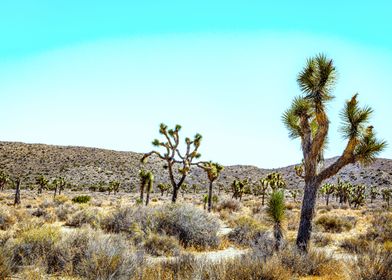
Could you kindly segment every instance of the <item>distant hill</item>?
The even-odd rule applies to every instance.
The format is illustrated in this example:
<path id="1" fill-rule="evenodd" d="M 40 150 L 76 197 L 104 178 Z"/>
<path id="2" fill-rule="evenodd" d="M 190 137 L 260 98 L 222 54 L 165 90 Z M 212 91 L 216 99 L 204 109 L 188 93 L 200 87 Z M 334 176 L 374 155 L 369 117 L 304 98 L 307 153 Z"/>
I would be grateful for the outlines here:
<path id="1" fill-rule="evenodd" d="M 76 185 L 90 185 L 102 182 L 106 183 L 112 180 L 120 180 L 125 188 L 139 184 L 138 171 L 141 167 L 140 160 L 142 154 L 131 152 L 125 152 L 83 147 L 46 145 L 42 144 L 28 144 L 16 142 L 0 142 L 0 168 L 13 176 L 21 177 L 24 185 L 34 184 L 35 178 L 38 174 L 43 174 L 49 178 L 62 176 Z M 348 180 L 356 184 L 363 184 L 384 187 L 390 186 L 392 182 L 392 160 L 379 158 L 370 166 L 363 168 L 358 165 L 348 165 L 337 174 L 344 180 Z M 293 166 L 274 169 L 262 169 L 254 166 L 236 165 L 226 167 L 218 181 L 219 184 L 228 185 L 236 178 L 248 178 L 255 182 L 270 172 L 275 171 L 281 172 L 286 180 L 289 187 L 296 187 L 304 185 L 295 174 Z M 145 167 L 153 171 L 157 182 L 167 182 L 168 178 L 162 161 L 156 158 L 151 158 Z M 207 185 L 207 179 L 204 172 L 195 168 L 189 176 L 187 182 L 191 184 L 196 183 L 202 185 Z M 334 159 L 327 159 L 325 165 L 331 164 Z"/>

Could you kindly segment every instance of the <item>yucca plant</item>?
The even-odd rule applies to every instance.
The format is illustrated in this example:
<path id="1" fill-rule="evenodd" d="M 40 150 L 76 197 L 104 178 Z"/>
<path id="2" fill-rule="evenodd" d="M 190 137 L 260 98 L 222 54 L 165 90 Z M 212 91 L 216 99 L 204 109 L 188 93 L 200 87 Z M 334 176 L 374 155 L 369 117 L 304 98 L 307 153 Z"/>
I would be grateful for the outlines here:
<path id="1" fill-rule="evenodd" d="M 119 192 L 121 184 L 119 181 L 110 181 L 109 184 L 110 188 L 113 192 L 115 194 Z"/>
<path id="2" fill-rule="evenodd" d="M 140 162 L 144 163 L 149 157 L 154 155 L 166 162 L 165 168 L 167 169 L 172 187 L 172 202 L 175 203 L 178 196 L 178 192 L 180 189 L 191 169 L 191 165 L 196 165 L 193 161 L 196 159 L 200 158 L 201 155 L 198 151 L 201 143 L 202 137 L 200 134 L 196 134 L 192 140 L 189 137 L 185 138 L 186 149 L 181 153 L 179 148 L 180 140 L 179 133 L 181 129 L 181 125 L 176 125 L 174 129 L 168 129 L 167 125 L 162 123 L 160 126 L 159 133 L 164 137 L 163 141 L 156 139 L 152 142 L 153 146 L 164 149 L 163 153 L 154 150 L 143 155 Z M 180 166 L 176 170 L 176 165 Z"/>
<path id="3" fill-rule="evenodd" d="M 371 185 L 369 193 L 370 201 L 372 204 L 374 200 L 378 198 L 376 197 L 380 195 L 380 193 L 377 188 L 378 187 L 372 186 Z"/>
<path id="4" fill-rule="evenodd" d="M 301 147 L 303 154 L 303 163 L 302 174 L 297 174 L 304 179 L 305 185 L 300 222 L 296 243 L 300 250 L 307 251 L 312 229 L 312 223 L 318 190 L 323 181 L 333 176 L 346 165 L 358 162 L 365 165 L 373 162 L 376 157 L 386 146 L 386 142 L 377 140 L 372 126 L 368 122 L 373 111 L 370 107 L 359 107 L 356 94 L 347 102 L 341 114 L 342 122 L 341 132 L 348 142 L 341 156 L 333 163 L 326 168 L 322 166 L 330 122 L 326 110 L 326 104 L 333 99 L 332 90 L 335 84 L 337 74 L 333 61 L 321 54 L 309 59 L 297 79 L 302 94 L 294 99 L 291 106 L 283 115 L 283 121 L 289 132 L 289 137 L 293 139 L 299 138 L 301 142 Z"/>
<path id="5" fill-rule="evenodd" d="M 233 194 L 232 198 L 239 199 L 241 202 L 245 189 L 246 185 L 248 184 L 248 180 L 246 179 L 241 180 L 235 179 L 231 185 L 231 187 Z"/>
<path id="6" fill-rule="evenodd" d="M 383 200 L 387 203 L 387 207 L 389 210 L 390 205 L 390 201 L 392 196 L 392 190 L 390 189 L 384 189 L 381 191 Z"/>
<path id="7" fill-rule="evenodd" d="M 268 216 L 274 224 L 274 228 L 273 232 L 275 240 L 275 249 L 278 250 L 280 249 L 283 241 L 283 229 L 282 225 L 285 215 L 285 209 L 284 194 L 283 190 L 277 190 L 279 191 L 274 191 L 272 192 L 268 201 L 267 208 L 267 212 Z"/>
<path id="8" fill-rule="evenodd" d="M 161 192 L 161 196 L 163 196 L 165 191 L 168 192 L 169 188 L 170 190 L 170 186 L 169 184 L 159 183 L 157 186 L 157 187 L 160 191 Z"/>
<path id="9" fill-rule="evenodd" d="M 354 185 L 356 186 L 352 186 L 350 193 L 350 205 L 352 205 L 355 207 L 353 208 L 358 208 L 360 206 L 364 205 L 366 196 L 366 186 L 364 185 Z"/>
<path id="10" fill-rule="evenodd" d="M 60 177 L 55 179 L 54 179 L 52 183 L 54 192 L 54 197 L 56 197 L 58 191 L 59 196 L 64 189 L 67 184 L 64 178 Z"/>
<path id="11" fill-rule="evenodd" d="M 291 189 L 293 190 L 289 190 L 289 193 L 291 197 L 292 198 L 294 203 L 296 203 L 296 199 L 297 199 L 299 192 L 300 194 L 299 190 L 295 189 Z"/>

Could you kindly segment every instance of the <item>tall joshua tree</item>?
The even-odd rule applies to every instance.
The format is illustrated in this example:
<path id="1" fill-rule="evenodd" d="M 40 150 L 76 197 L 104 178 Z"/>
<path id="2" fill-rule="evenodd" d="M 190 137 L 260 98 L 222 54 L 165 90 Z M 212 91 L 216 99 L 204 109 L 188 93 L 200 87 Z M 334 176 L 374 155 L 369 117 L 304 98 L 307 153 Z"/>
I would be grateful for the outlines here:
<path id="1" fill-rule="evenodd" d="M 153 155 L 155 155 L 166 162 L 165 168 L 168 170 L 170 182 L 173 188 L 172 197 L 172 202 L 175 203 L 178 196 L 178 192 L 180 189 L 190 171 L 192 165 L 196 165 L 193 161 L 201 156 L 198 150 L 200 146 L 202 138 L 201 134 L 196 134 L 192 141 L 188 136 L 185 140 L 186 147 L 184 152 L 180 152 L 179 148 L 180 140 L 179 133 L 181 129 L 181 125 L 176 125 L 174 129 L 169 129 L 163 122 L 160 126 L 159 133 L 164 137 L 163 141 L 156 139 L 151 143 L 156 147 L 165 149 L 163 153 L 154 150 L 144 155 L 141 160 L 144 163 L 147 158 Z"/>
<path id="2" fill-rule="evenodd" d="M 57 178 L 53 181 L 54 189 L 54 198 L 57 194 L 57 191 L 60 196 L 61 194 L 61 193 L 64 189 L 66 185 L 66 182 L 64 178 L 60 177 L 58 178 Z"/>
<path id="3" fill-rule="evenodd" d="M 207 175 L 209 182 L 208 202 L 208 212 L 211 212 L 212 206 L 212 200 L 213 182 L 219 177 L 220 173 L 224 170 L 223 166 L 217 163 L 209 162 L 201 162 L 203 163 L 198 163 L 198 165 L 197 166 L 204 170 L 207 174 Z"/>
<path id="4" fill-rule="evenodd" d="M 303 172 L 299 175 L 305 180 L 305 185 L 300 222 L 296 243 L 301 250 L 307 251 L 312 228 L 317 191 L 324 180 L 334 175 L 344 166 L 358 162 L 362 164 L 369 164 L 374 160 L 376 155 L 385 148 L 386 142 L 377 140 L 372 126 L 366 126 L 373 111 L 370 107 L 359 107 L 356 94 L 346 103 L 341 115 L 343 121 L 341 131 L 343 135 L 348 141 L 343 153 L 336 161 L 326 168 L 321 167 L 323 155 L 329 128 L 329 121 L 326 110 L 326 105 L 333 97 L 331 93 L 336 79 L 336 70 L 332 60 L 321 54 L 307 60 L 305 68 L 300 72 L 297 80 L 303 95 L 294 99 L 291 106 L 283 115 L 283 122 L 288 129 L 290 138 L 300 138 L 303 157 Z"/>
<path id="5" fill-rule="evenodd" d="M 20 178 L 18 178 L 13 182 L 15 187 L 15 191 L 14 206 L 19 205 L 21 204 L 20 191 L 20 182 L 21 182 Z"/>
<path id="6" fill-rule="evenodd" d="M 335 191 L 335 187 L 334 185 L 330 183 L 327 183 L 323 185 L 320 190 L 326 197 L 326 203 L 327 207 L 329 205 L 329 201 L 330 195 L 332 195 Z"/>

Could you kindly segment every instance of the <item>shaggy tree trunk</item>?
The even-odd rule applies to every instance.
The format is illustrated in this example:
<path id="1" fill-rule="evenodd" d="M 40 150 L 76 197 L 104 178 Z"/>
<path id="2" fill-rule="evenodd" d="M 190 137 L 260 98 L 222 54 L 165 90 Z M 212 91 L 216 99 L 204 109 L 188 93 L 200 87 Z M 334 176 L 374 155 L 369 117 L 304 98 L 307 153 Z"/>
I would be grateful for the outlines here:
<path id="1" fill-rule="evenodd" d="M 329 194 L 327 194 L 326 197 L 326 204 L 328 207 L 329 203 Z"/>
<path id="2" fill-rule="evenodd" d="M 57 186 L 54 190 L 54 199 L 56 197 L 57 193 Z"/>
<path id="3" fill-rule="evenodd" d="M 211 212 L 212 206 L 212 193 L 213 181 L 210 181 L 209 187 L 208 198 L 208 212 Z"/>
<path id="4" fill-rule="evenodd" d="M 144 196 L 144 186 L 142 186 L 140 190 L 140 198 L 141 202 L 143 202 Z"/>
<path id="5" fill-rule="evenodd" d="M 262 206 L 264 206 L 265 202 L 265 193 L 263 193 L 262 196 Z"/>
<path id="6" fill-rule="evenodd" d="M 15 197 L 14 202 L 14 206 L 19 205 L 20 205 L 21 201 L 20 196 L 20 182 L 19 178 L 16 182 Z"/>
<path id="7" fill-rule="evenodd" d="M 149 202 L 150 195 L 150 191 L 148 190 L 147 189 L 146 197 L 146 201 L 145 205 L 148 206 Z"/>
<path id="8" fill-rule="evenodd" d="M 275 246 L 275 250 L 278 251 L 279 251 L 282 245 L 283 237 L 283 235 L 281 226 L 282 225 L 278 222 L 274 224 L 274 230 Z"/>
<path id="9" fill-rule="evenodd" d="M 174 187 L 173 189 L 172 198 L 172 203 L 175 203 L 177 199 L 178 195 L 178 191 L 179 189 L 178 187 Z"/>
<path id="10" fill-rule="evenodd" d="M 315 180 L 311 180 L 305 183 L 305 187 L 302 205 L 300 221 L 296 243 L 299 249 L 303 251 L 307 251 L 312 229 L 312 222 L 314 215 L 314 211 L 316 200 L 317 195 L 317 191 L 321 183 Z"/>

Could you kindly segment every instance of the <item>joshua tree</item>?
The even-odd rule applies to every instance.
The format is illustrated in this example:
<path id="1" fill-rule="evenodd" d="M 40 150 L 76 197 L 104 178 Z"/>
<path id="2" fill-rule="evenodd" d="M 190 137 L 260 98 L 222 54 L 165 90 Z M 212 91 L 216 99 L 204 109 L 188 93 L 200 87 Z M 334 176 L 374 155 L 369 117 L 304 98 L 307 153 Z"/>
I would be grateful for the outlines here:
<path id="1" fill-rule="evenodd" d="M 350 195 L 350 204 L 354 204 L 354 208 L 357 208 L 358 206 L 362 206 L 365 202 L 366 186 L 364 185 L 356 185 L 351 188 Z"/>
<path id="2" fill-rule="evenodd" d="M 233 195 L 232 197 L 236 199 L 242 200 L 242 197 L 244 193 L 245 187 L 248 183 L 248 179 L 240 180 L 235 179 L 232 184 L 231 186 L 232 188 Z"/>
<path id="3" fill-rule="evenodd" d="M 330 195 L 334 193 L 335 191 L 335 187 L 334 185 L 330 183 L 327 183 L 323 185 L 320 190 L 322 194 L 324 194 L 326 197 L 326 203 L 327 207 L 329 205 L 329 201 Z"/>
<path id="4" fill-rule="evenodd" d="M 373 203 L 373 201 L 378 197 L 376 196 L 380 195 L 380 193 L 375 186 L 371 186 L 370 188 L 370 192 L 369 194 L 370 198 L 370 202 Z"/>
<path id="5" fill-rule="evenodd" d="M 120 188 L 121 183 L 118 181 L 110 181 L 109 184 L 110 189 L 112 190 L 114 194 L 118 193 Z"/>
<path id="6" fill-rule="evenodd" d="M 381 191 L 383 200 L 386 201 L 387 205 L 388 210 L 390 206 L 390 201 L 392 194 L 392 190 L 390 189 L 384 189 Z"/>
<path id="7" fill-rule="evenodd" d="M 64 178 L 60 177 L 58 178 L 57 178 L 53 181 L 54 191 L 54 198 L 56 195 L 58 191 L 59 196 L 61 193 L 63 189 L 64 191 L 64 189 L 67 184 Z"/>
<path id="8" fill-rule="evenodd" d="M 282 223 L 284 218 L 285 213 L 284 196 L 283 190 L 278 190 L 280 191 L 273 191 L 268 201 L 267 208 L 267 213 L 270 219 L 274 222 L 274 227 L 275 249 L 278 250 L 281 248 L 283 237 Z"/>
<path id="9" fill-rule="evenodd" d="M 161 192 L 161 196 L 163 196 L 165 191 L 168 191 L 170 189 L 170 185 L 168 184 L 161 183 L 157 185 L 157 187 Z"/>
<path id="10" fill-rule="evenodd" d="M 352 185 L 348 182 L 344 182 L 339 179 L 338 178 L 338 182 L 335 191 L 339 199 L 339 203 L 341 204 L 350 203 L 350 194 L 352 187 Z"/>
<path id="11" fill-rule="evenodd" d="M 329 121 L 326 111 L 326 103 L 334 98 L 331 93 L 336 77 L 336 70 L 332 60 L 328 59 L 322 54 L 308 60 L 305 67 L 300 73 L 297 80 L 303 95 L 294 99 L 291 106 L 283 115 L 283 122 L 288 129 L 290 138 L 300 138 L 303 155 L 303 173 L 299 175 L 305 180 L 305 185 L 300 222 L 296 243 L 300 250 L 307 251 L 311 233 L 317 192 L 323 181 L 334 175 L 344 166 L 357 162 L 364 164 L 370 164 L 375 158 L 384 148 L 387 142 L 377 140 L 372 126 L 366 126 L 372 111 L 369 107 L 359 108 L 356 93 L 346 104 L 341 114 L 343 121 L 341 132 L 348 141 L 347 145 L 342 154 L 336 161 L 326 168 L 320 166 L 323 161 L 323 151 L 325 147 L 329 128 Z"/>
<path id="12" fill-rule="evenodd" d="M 187 183 L 183 183 L 180 188 L 181 192 L 183 197 L 185 197 L 185 195 L 189 188 L 189 185 Z"/>
<path id="13" fill-rule="evenodd" d="M 172 196 L 172 202 L 175 203 L 178 195 L 178 191 L 181 187 L 190 171 L 191 165 L 195 165 L 192 160 L 197 159 L 201 156 L 198 152 L 201 142 L 202 137 L 200 134 L 196 134 L 192 141 L 188 136 L 185 140 L 186 147 L 185 152 L 181 153 L 179 149 L 180 140 L 179 133 L 181 126 L 177 124 L 174 129 L 168 129 L 165 124 L 160 125 L 159 133 L 166 139 L 163 141 L 156 139 L 151 143 L 156 147 L 161 147 L 165 149 L 164 154 L 157 151 L 152 151 L 144 155 L 141 160 L 143 163 L 149 156 L 155 155 L 166 162 L 165 168 L 167 168 L 171 184 L 173 189 Z"/>
<path id="14" fill-rule="evenodd" d="M 21 182 L 20 178 L 17 178 L 14 183 L 15 187 L 15 191 L 14 206 L 19 205 L 21 204 L 20 191 L 20 182 Z"/>
<path id="15" fill-rule="evenodd" d="M 272 172 L 274 173 L 270 173 L 266 176 L 264 180 L 269 187 L 270 187 L 272 191 L 275 191 L 279 189 L 280 188 L 284 188 L 286 185 L 286 183 L 281 174 L 277 172 Z"/>
<path id="16" fill-rule="evenodd" d="M 219 177 L 220 173 L 224 170 L 223 166 L 217 163 L 209 162 L 202 162 L 204 163 L 199 163 L 197 166 L 204 170 L 207 174 L 207 175 L 209 182 L 208 201 L 208 212 L 210 212 L 212 208 L 212 200 L 213 182 Z"/>
<path id="17" fill-rule="evenodd" d="M 150 193 L 152 189 L 154 180 L 154 176 L 152 172 L 150 171 L 141 170 L 140 172 L 139 170 L 139 175 L 141 180 L 140 191 L 140 199 L 141 203 L 143 203 L 144 195 L 144 190 L 146 190 L 146 203 L 145 205 L 147 206 L 149 202 L 149 199 Z"/>
<path id="18" fill-rule="evenodd" d="M 10 183 L 11 183 L 11 181 L 8 175 L 2 171 L 0 171 L 0 190 L 3 191 L 5 186 Z"/>
<path id="19" fill-rule="evenodd" d="M 265 202 L 265 196 L 267 195 L 269 186 L 268 181 L 264 178 L 262 179 L 260 179 L 260 184 L 257 185 L 258 193 L 260 193 L 262 200 L 262 206 L 264 206 Z"/>
<path id="20" fill-rule="evenodd" d="M 294 203 L 296 203 L 296 200 L 298 196 L 299 192 L 299 190 L 295 189 L 291 190 L 289 190 L 289 192 L 292 198 Z"/>
<path id="21" fill-rule="evenodd" d="M 39 175 L 36 179 L 36 183 L 38 186 L 38 194 L 41 194 L 43 190 L 47 187 L 49 183 L 48 179 L 46 179 L 44 175 Z"/>
<path id="22" fill-rule="evenodd" d="M 191 187 L 193 191 L 194 195 L 195 194 L 199 191 L 200 188 L 198 184 L 192 184 Z"/>

